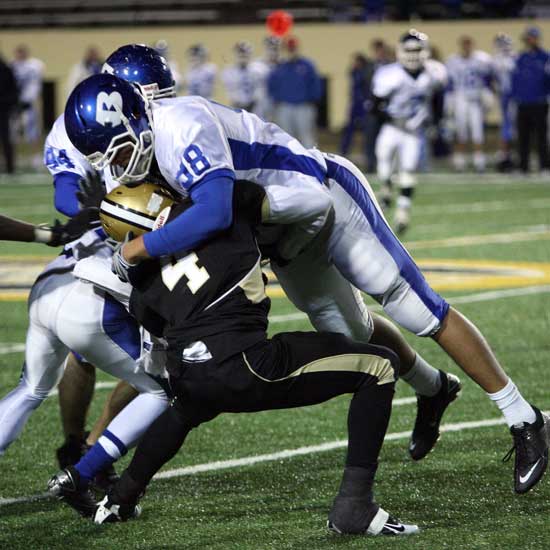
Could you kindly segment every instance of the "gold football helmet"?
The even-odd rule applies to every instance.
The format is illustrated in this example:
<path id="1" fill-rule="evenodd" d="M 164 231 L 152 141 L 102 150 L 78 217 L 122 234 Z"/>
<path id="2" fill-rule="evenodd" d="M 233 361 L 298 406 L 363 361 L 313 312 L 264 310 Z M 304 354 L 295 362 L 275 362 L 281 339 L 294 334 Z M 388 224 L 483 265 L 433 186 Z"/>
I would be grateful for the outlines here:
<path id="1" fill-rule="evenodd" d="M 150 183 L 141 183 L 139 184 L 120 185 L 105 196 L 100 206 L 100 219 L 104 230 L 110 237 L 117 241 L 122 241 L 130 230 L 137 237 L 154 229 L 154 222 L 162 211 L 177 201 L 168 190 L 158 185 Z"/>

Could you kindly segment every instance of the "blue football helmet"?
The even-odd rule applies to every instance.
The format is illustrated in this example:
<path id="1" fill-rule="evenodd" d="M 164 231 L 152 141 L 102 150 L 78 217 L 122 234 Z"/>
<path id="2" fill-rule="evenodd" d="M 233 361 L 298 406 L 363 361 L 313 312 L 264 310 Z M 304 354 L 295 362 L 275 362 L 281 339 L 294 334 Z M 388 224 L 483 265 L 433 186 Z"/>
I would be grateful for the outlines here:
<path id="1" fill-rule="evenodd" d="M 109 56 L 102 67 L 102 72 L 116 75 L 120 78 L 139 85 L 148 99 L 157 99 L 175 96 L 175 82 L 167 61 L 153 48 L 139 44 L 121 46 Z"/>
<path id="2" fill-rule="evenodd" d="M 139 181 L 147 176 L 154 154 L 154 138 L 151 121 L 151 114 L 148 101 L 136 86 L 111 74 L 98 74 L 90 77 L 82 82 L 73 90 L 66 104 L 64 120 L 68 137 L 76 148 L 85 156 L 95 170 L 109 168 L 114 179 L 121 183 Z M 124 148 L 132 147 L 128 163 L 121 167 L 114 165 L 115 158 Z"/>

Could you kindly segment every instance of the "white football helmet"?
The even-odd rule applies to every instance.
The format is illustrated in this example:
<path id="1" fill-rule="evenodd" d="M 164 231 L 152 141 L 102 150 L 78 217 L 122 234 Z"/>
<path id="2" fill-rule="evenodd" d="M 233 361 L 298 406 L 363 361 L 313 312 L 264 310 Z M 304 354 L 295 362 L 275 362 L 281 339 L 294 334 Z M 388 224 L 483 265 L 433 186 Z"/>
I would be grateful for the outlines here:
<path id="1" fill-rule="evenodd" d="M 413 71 L 418 71 L 422 69 L 430 54 L 428 39 L 427 35 L 414 29 L 411 29 L 400 38 L 397 48 L 396 55 L 398 61 L 406 70 Z"/>

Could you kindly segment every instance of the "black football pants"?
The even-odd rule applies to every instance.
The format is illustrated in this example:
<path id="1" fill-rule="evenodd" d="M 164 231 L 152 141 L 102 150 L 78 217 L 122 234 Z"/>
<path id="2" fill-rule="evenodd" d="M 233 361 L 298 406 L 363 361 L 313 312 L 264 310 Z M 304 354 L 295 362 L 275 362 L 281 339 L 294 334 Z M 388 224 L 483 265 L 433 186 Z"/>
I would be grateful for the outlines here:
<path id="1" fill-rule="evenodd" d="M 314 405 L 345 393 L 353 393 L 349 409 L 347 466 L 366 468 L 374 474 L 390 416 L 395 382 L 399 368 L 397 356 L 386 348 L 352 341 L 343 335 L 332 333 L 296 332 L 279 334 L 219 364 L 212 361 L 200 363 L 188 363 L 181 361 L 178 376 L 169 380 L 175 396 L 171 407 L 155 421 L 144 435 L 127 470 L 115 488 L 114 496 L 118 502 L 134 502 L 157 471 L 178 452 L 190 430 L 224 412 L 249 412 Z M 180 361 L 181 350 L 176 350 L 169 361 Z M 175 372 L 173 362 L 170 371 Z"/>

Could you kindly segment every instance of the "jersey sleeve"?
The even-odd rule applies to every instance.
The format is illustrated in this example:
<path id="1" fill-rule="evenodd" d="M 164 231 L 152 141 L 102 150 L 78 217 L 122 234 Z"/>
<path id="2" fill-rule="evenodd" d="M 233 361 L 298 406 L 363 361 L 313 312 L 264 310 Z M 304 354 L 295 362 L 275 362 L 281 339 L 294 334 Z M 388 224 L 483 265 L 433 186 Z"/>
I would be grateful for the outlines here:
<path id="1" fill-rule="evenodd" d="M 372 87 L 372 92 L 375 97 L 384 98 L 388 97 L 392 93 L 394 85 L 394 79 L 392 76 L 392 70 L 388 67 L 381 67 L 374 73 Z"/>
<path id="2" fill-rule="evenodd" d="M 62 116 L 56 120 L 46 139 L 44 149 L 44 164 L 52 176 L 64 172 L 70 172 L 82 177 L 93 170 L 86 159 L 72 144 L 66 132 Z"/>
<path id="3" fill-rule="evenodd" d="M 156 133 L 157 142 L 155 151 L 161 172 L 167 180 L 180 194 L 187 196 L 195 186 L 207 177 L 224 176 L 234 177 L 234 172 L 231 152 L 228 141 L 219 122 L 214 114 L 204 104 L 198 102 L 185 104 L 180 109 L 167 109 L 160 121 L 168 131 Z"/>

